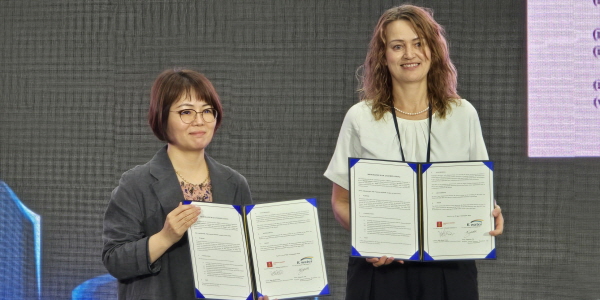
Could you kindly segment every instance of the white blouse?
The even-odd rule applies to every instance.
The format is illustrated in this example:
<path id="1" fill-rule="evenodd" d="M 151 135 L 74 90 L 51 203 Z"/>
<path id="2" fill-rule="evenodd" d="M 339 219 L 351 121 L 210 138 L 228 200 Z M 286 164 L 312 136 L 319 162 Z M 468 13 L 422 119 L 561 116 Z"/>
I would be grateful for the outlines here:
<path id="1" fill-rule="evenodd" d="M 324 176 L 344 188 L 348 190 L 348 157 L 394 160 L 402 160 L 392 114 L 388 111 L 380 121 L 374 120 L 369 102 L 361 101 L 350 108 L 345 117 L 339 135 L 335 151 Z M 476 110 L 467 100 L 462 99 L 451 105 L 451 109 L 446 115 L 446 119 L 438 119 L 433 115 L 431 130 L 431 161 L 454 161 L 487 160 L 488 156 L 481 131 L 481 127 Z M 427 146 L 429 136 L 428 125 L 428 119 L 420 120 L 408 120 L 397 117 L 403 150 L 406 161 L 415 162 L 426 162 Z"/>

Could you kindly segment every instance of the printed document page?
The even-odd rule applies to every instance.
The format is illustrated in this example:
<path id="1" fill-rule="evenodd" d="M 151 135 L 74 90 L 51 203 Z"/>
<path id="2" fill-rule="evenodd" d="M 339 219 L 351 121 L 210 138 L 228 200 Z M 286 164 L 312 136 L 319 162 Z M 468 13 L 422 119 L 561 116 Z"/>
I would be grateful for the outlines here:
<path id="1" fill-rule="evenodd" d="M 350 185 L 351 239 L 353 256 L 380 257 L 384 255 L 398 259 L 410 259 L 419 249 L 418 235 L 417 178 L 415 171 L 405 162 L 364 159 L 360 159 L 350 169 Z"/>
<path id="2" fill-rule="evenodd" d="M 197 222 L 188 229 L 188 235 L 197 297 L 202 296 L 209 299 L 247 299 L 252 292 L 250 269 L 250 264 L 247 253 L 242 215 L 231 205 L 202 202 L 190 202 L 194 205 L 201 207 L 201 213 Z"/>
<path id="3" fill-rule="evenodd" d="M 434 260 L 443 259 L 468 259 L 485 258 L 495 247 L 495 239 L 488 234 L 494 227 L 494 219 L 491 213 L 494 207 L 493 190 L 493 172 L 484 162 L 458 162 L 454 163 L 432 163 L 423 174 L 424 198 L 424 220 L 425 234 L 424 249 Z"/>
<path id="4" fill-rule="evenodd" d="M 255 205 L 253 208 L 247 207 L 246 212 L 250 244 L 252 249 L 257 291 L 263 295 L 268 295 L 270 299 L 280 299 L 328 294 L 328 285 L 318 217 L 316 203 L 316 199 L 304 199 Z"/>

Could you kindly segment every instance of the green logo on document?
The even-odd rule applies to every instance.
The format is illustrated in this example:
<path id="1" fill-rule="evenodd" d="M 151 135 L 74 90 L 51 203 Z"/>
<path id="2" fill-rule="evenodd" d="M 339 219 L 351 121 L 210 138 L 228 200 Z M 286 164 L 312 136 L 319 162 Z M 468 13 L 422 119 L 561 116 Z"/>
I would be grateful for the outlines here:
<path id="1" fill-rule="evenodd" d="M 302 265 L 307 265 L 312 263 L 313 257 L 311 256 L 306 256 L 308 257 L 304 257 L 298 261 L 297 260 L 297 264 Z"/>

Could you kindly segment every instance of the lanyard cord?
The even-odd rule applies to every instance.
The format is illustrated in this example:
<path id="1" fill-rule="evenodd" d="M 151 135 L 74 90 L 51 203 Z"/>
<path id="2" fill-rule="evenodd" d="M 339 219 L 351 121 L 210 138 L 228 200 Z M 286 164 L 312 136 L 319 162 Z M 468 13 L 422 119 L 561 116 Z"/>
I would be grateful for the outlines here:
<path id="1" fill-rule="evenodd" d="M 400 152 L 402 157 L 402 161 L 405 162 L 405 158 L 402 147 L 398 124 L 393 106 L 392 105 L 391 110 L 392 116 L 394 123 L 399 143 Z M 427 161 L 425 162 L 429 163 L 430 161 L 430 150 L 431 136 L 432 114 L 432 109 L 429 109 L 428 114 L 428 127 L 429 133 L 427 149 Z"/>

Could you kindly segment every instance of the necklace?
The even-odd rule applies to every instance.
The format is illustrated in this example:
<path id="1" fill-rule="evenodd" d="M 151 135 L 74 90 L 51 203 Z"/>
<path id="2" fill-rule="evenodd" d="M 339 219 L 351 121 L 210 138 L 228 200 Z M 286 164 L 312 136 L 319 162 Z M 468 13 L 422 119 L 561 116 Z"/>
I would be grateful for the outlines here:
<path id="1" fill-rule="evenodd" d="M 414 116 L 412 115 L 418 115 L 425 112 L 429 110 L 430 107 L 429 106 L 423 110 L 419 112 L 411 113 L 405 112 L 399 109 L 394 106 L 394 109 L 399 112 L 403 114 Z"/>
<path id="2" fill-rule="evenodd" d="M 181 178 L 184 183 L 194 185 L 201 186 L 205 185 L 210 176 L 210 173 L 208 167 L 207 169 L 207 176 L 203 182 L 199 184 L 194 184 L 190 182 L 189 182 L 176 170 L 175 169 L 175 173 Z"/>
<path id="3" fill-rule="evenodd" d="M 427 163 L 431 162 L 430 161 L 431 137 L 432 116 L 432 112 L 433 111 L 429 110 L 428 117 L 428 126 L 429 136 L 427 146 Z M 403 163 L 405 159 L 404 153 L 402 147 L 402 143 L 398 124 L 397 117 L 393 117 L 394 124 L 399 143 L 399 148 L 402 158 Z M 392 115 L 394 112 L 392 109 L 391 111 Z"/>

